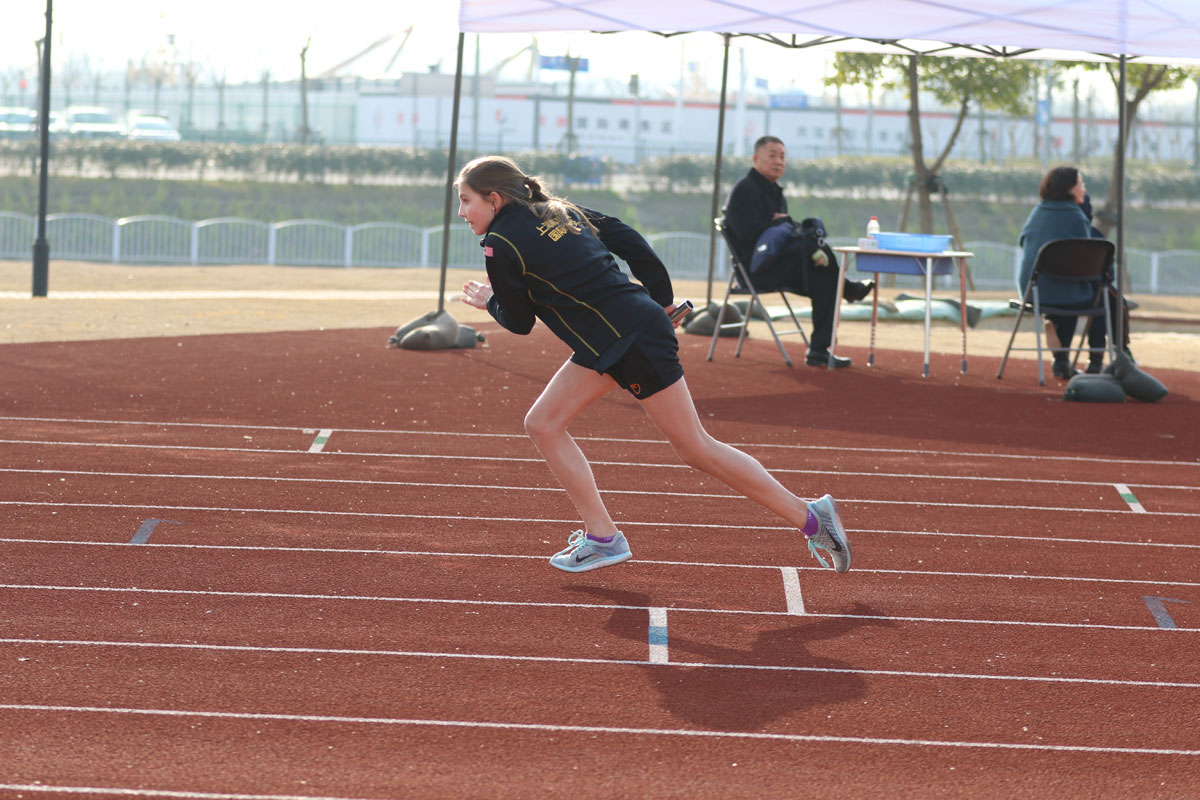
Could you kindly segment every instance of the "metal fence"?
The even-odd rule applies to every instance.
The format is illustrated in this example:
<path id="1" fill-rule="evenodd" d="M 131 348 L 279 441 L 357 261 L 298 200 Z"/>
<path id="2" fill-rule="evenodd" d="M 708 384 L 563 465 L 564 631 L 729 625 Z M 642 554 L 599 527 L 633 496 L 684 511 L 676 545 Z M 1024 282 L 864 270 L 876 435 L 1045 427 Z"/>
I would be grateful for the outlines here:
<path id="1" fill-rule="evenodd" d="M 421 228 L 400 223 L 374 222 L 348 226 L 322 220 L 289 220 L 273 223 L 237 218 L 219 218 L 192 222 L 164 216 L 140 216 L 115 219 L 85 214 L 52 214 L 47 216 L 47 235 L 54 258 L 133 264 L 197 265 L 246 264 L 392 268 L 441 266 L 443 227 Z M 1133 291 L 1148 294 L 1200 295 L 1200 251 L 1150 251 L 1126 249 L 1126 268 Z M 677 279 L 707 279 L 710 260 L 710 237 L 704 234 L 681 232 L 654 234 L 647 237 Z M 970 261 L 971 275 L 977 290 L 1014 290 L 1022 251 L 1012 244 L 981 241 L 965 243 L 974 256 Z M 0 259 L 29 259 L 35 234 L 35 217 L 0 211 Z M 484 264 L 477 237 L 464 226 L 453 226 L 449 234 L 448 265 L 457 268 L 481 268 Z M 712 258 L 716 279 L 727 279 L 730 259 L 724 241 L 718 237 Z M 896 285 L 921 286 L 919 277 L 897 276 Z M 957 288 L 955 278 L 939 275 L 938 285 Z M 834 246 L 856 243 L 854 239 L 829 239 Z"/>

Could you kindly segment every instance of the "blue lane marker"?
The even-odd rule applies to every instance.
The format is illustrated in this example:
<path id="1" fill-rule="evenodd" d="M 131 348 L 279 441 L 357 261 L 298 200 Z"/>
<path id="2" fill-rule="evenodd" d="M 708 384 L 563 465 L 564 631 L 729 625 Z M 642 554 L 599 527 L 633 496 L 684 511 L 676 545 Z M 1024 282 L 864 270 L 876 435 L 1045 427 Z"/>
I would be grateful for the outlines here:
<path id="1" fill-rule="evenodd" d="M 159 523 L 163 523 L 180 525 L 184 523 L 169 520 L 155 519 L 147 519 L 141 525 L 131 540 L 131 544 L 146 544 Z"/>
<path id="2" fill-rule="evenodd" d="M 1176 624 L 1167 610 L 1165 606 L 1165 602 L 1180 603 L 1186 604 L 1190 601 L 1166 597 L 1154 596 L 1144 596 L 1143 599 L 1159 627 L 1165 629 L 1176 629 Z"/>
<path id="3" fill-rule="evenodd" d="M 667 609 L 662 607 L 651 607 L 649 611 L 649 630 L 648 634 L 649 652 L 649 662 L 657 664 L 667 664 L 669 659 L 667 621 Z"/>

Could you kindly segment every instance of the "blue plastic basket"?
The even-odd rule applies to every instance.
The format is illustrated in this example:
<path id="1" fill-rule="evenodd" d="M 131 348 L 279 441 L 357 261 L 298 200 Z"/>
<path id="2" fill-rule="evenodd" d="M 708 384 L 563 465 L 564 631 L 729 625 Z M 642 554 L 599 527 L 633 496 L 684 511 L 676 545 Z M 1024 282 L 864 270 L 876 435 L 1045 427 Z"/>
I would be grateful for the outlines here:
<path id="1" fill-rule="evenodd" d="M 882 250 L 930 253 L 940 253 L 946 250 L 952 238 L 950 235 L 939 235 L 893 232 L 881 232 L 874 235 Z"/>

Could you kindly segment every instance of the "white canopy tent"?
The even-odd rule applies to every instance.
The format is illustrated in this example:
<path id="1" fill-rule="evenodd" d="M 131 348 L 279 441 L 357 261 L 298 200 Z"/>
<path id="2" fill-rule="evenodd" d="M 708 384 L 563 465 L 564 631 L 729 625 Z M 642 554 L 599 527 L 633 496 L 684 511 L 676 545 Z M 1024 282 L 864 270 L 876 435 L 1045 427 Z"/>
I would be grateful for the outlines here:
<path id="1" fill-rule="evenodd" d="M 1120 64 L 1120 94 L 1124 97 L 1126 61 L 1131 58 L 1150 63 L 1188 63 L 1197 57 L 1200 40 L 1200 0 L 838 0 L 741 0 L 688 0 L 684 2 L 633 0 L 460 0 L 460 31 L 480 33 L 570 31 L 716 32 L 724 35 L 725 49 L 712 214 L 717 212 L 730 35 L 751 35 L 789 47 L 823 46 L 840 50 L 971 57 L 1018 57 L 1067 60 L 1113 60 Z M 1118 284 L 1124 260 L 1124 144 L 1127 126 L 1124 103 L 1120 103 L 1115 207 L 1118 217 L 1116 241 Z M 443 242 L 448 240 L 455 161 L 463 40 L 460 32 Z M 710 252 L 709 284 L 711 289 L 715 233 Z M 441 294 L 445 289 L 446 256 L 443 252 Z"/>
<path id="2" fill-rule="evenodd" d="M 784 35 L 810 38 L 814 44 L 836 44 L 844 49 L 862 49 L 844 40 L 871 40 L 908 45 L 919 52 L 936 52 L 940 55 L 1015 55 L 1033 49 L 1176 60 L 1196 57 L 1200 33 L 1200 4 L 1192 0 L 841 0 L 832 3 L 827 0 L 695 0 L 651 3 L 644 0 L 460 0 L 460 30 L 473 33 L 543 31 L 676 31 Z"/>

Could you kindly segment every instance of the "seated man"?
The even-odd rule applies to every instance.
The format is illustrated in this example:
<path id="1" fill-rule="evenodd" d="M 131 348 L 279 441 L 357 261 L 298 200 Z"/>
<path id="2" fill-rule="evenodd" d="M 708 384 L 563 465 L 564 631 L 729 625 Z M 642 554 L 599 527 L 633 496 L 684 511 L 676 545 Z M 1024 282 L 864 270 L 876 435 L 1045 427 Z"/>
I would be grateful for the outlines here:
<path id="1" fill-rule="evenodd" d="M 755 246 L 764 232 L 775 223 L 788 217 L 786 200 L 778 181 L 785 171 L 785 147 L 779 138 L 767 135 L 756 140 L 752 161 L 752 169 L 732 187 L 724 209 L 725 225 L 730 234 L 735 256 L 749 271 Z M 873 284 L 846 280 L 839 293 L 837 285 L 838 273 L 837 264 L 829 260 L 823 265 L 797 257 L 787 270 L 793 274 L 776 287 L 809 297 L 812 302 L 813 331 L 805 363 L 810 366 L 827 366 L 835 306 L 840 294 L 850 301 L 860 300 L 870 293 Z M 845 367 L 851 364 L 850 358 L 835 357 L 834 366 Z"/>

